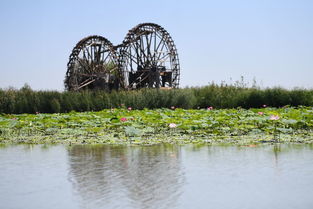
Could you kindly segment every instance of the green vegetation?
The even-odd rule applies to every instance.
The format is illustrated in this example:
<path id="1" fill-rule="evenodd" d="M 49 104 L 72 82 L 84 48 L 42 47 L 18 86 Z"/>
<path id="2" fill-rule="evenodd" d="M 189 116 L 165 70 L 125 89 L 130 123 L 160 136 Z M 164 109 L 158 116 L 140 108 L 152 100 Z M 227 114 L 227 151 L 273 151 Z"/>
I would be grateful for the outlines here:
<path id="1" fill-rule="evenodd" d="M 202 87 L 167 90 L 153 89 L 144 89 L 136 91 L 114 91 L 110 93 L 102 91 L 61 92 L 53 91 L 33 91 L 30 87 L 26 85 L 19 90 L 12 89 L 0 90 L 0 113 L 14 114 L 29 113 L 65 113 L 73 111 L 81 112 L 88 111 L 100 111 L 104 109 L 117 108 L 125 106 L 130 106 L 134 109 L 142 109 L 147 108 L 151 109 L 162 108 L 168 108 L 172 106 L 187 109 L 192 109 L 205 108 L 212 106 L 215 108 L 235 108 L 239 107 L 246 108 L 258 108 L 265 104 L 271 107 L 282 107 L 286 105 L 295 106 L 313 106 L 313 90 L 298 89 L 288 90 L 281 88 L 275 88 L 261 89 L 257 87 L 252 87 L 248 88 L 245 84 L 239 83 L 232 85 L 219 84 L 221 85 L 212 84 Z"/>
<path id="2" fill-rule="evenodd" d="M 27 85 L 18 90 L 12 89 L 0 90 L 0 143 L 93 143 L 116 144 L 193 143 L 231 143 L 240 144 L 286 142 L 313 143 L 313 90 L 298 89 L 288 90 L 281 88 L 275 88 L 261 89 L 257 87 L 247 87 L 239 82 L 234 85 L 222 85 L 211 84 L 204 87 L 167 90 L 155 89 L 144 89 L 136 91 L 113 91 L 109 93 L 102 91 L 63 92 L 51 91 L 34 91 Z"/>
<path id="3" fill-rule="evenodd" d="M 188 110 L 178 108 L 134 110 L 130 108 L 111 109 L 107 109 L 97 112 L 75 112 L 56 114 L 19 114 L 17 115 L 5 114 L 0 115 L 0 143 L 65 143 L 69 144 L 82 143 L 127 144 L 141 144 L 174 143 L 180 144 L 191 143 L 226 143 L 243 144 L 284 142 L 313 143 L 313 107 L 299 107 L 269 108 L 247 109 L 240 108 L 234 109 L 216 109 L 212 108 L 195 110 L 195 109 Z M 57 102 L 54 102 L 54 108 L 59 110 L 60 106 Z"/>

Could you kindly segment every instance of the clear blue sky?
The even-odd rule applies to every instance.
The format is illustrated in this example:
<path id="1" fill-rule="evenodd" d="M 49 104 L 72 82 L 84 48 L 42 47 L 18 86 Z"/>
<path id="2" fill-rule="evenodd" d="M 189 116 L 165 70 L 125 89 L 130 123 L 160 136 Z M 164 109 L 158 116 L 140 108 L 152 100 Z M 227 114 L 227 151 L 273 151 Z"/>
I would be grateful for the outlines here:
<path id="1" fill-rule="evenodd" d="M 0 88 L 14 87 L 19 88 L 27 83 L 34 89 L 64 90 L 63 82 L 66 71 L 66 65 L 72 49 L 79 40 L 88 35 L 101 35 L 107 38 L 114 44 L 121 43 L 128 30 L 140 23 L 147 22 L 154 22 L 164 27 L 171 35 L 178 49 L 181 67 L 181 86 L 201 86 L 213 81 L 217 83 L 224 81 L 231 84 L 230 77 L 234 81 L 243 76 L 250 84 L 254 77 L 262 87 L 281 86 L 287 88 L 301 87 L 308 88 L 313 88 L 313 0 L 226 0 L 215 1 L 205 0 L 157 0 L 153 1 L 143 0 L 116 0 L 112 1 L 102 0 L 88 0 L 84 1 L 76 0 L 31 0 L 27 1 L 19 0 L 1 0 L 0 5 Z"/>

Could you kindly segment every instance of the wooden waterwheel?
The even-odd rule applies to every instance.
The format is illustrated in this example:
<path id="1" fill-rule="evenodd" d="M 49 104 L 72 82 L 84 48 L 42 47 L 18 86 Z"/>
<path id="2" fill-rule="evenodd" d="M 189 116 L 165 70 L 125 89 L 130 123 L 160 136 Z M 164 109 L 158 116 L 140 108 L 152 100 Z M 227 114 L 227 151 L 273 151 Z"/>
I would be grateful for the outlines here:
<path id="1" fill-rule="evenodd" d="M 67 90 L 73 90 L 75 91 L 83 89 L 103 89 L 108 90 L 117 89 L 123 86 L 123 82 L 122 75 L 119 71 L 118 60 L 116 53 L 113 46 L 110 41 L 103 37 L 94 35 L 85 38 L 78 42 L 72 51 L 67 66 L 68 67 L 64 83 Z"/>
<path id="2" fill-rule="evenodd" d="M 122 44 L 118 46 L 121 59 L 121 63 L 125 87 L 130 89 L 147 88 L 176 88 L 179 86 L 180 74 L 180 66 L 176 47 L 169 33 L 165 29 L 158 25 L 153 23 L 144 23 L 138 25 L 129 31 Z"/>
<path id="3" fill-rule="evenodd" d="M 78 42 L 72 51 L 68 61 L 66 75 L 64 83 L 67 90 L 73 91 L 89 89 L 100 89 L 109 91 L 120 88 L 127 89 L 154 88 L 178 88 L 180 79 L 180 66 L 176 47 L 171 37 L 167 31 L 159 25 L 152 23 L 144 23 L 138 25 L 130 30 L 127 34 L 122 44 L 114 46 L 104 37 L 95 35 L 87 37 Z"/>

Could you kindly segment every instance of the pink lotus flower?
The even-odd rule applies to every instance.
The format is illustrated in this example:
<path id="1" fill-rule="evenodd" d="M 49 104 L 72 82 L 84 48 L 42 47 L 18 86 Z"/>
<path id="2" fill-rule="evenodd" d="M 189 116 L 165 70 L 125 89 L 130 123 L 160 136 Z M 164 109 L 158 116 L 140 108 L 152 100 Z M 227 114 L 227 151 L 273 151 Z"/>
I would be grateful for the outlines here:
<path id="1" fill-rule="evenodd" d="M 125 122 L 127 121 L 127 118 L 124 117 L 120 119 L 120 121 Z"/>
<path id="2" fill-rule="evenodd" d="M 176 128 L 178 126 L 174 123 L 170 123 L 169 126 L 169 128 Z"/>
<path id="3" fill-rule="evenodd" d="M 132 110 L 132 107 L 129 107 L 127 108 L 129 112 L 130 111 Z"/>
<path id="4" fill-rule="evenodd" d="M 265 108 L 268 106 L 265 104 L 263 104 L 262 107 Z"/>
<path id="5" fill-rule="evenodd" d="M 40 114 L 40 112 L 36 112 L 36 114 Z"/>
<path id="6" fill-rule="evenodd" d="M 271 115 L 270 118 L 270 120 L 279 120 L 281 118 L 277 115 Z"/>
<path id="7" fill-rule="evenodd" d="M 258 112 L 258 115 L 264 115 L 264 113 L 262 112 Z"/>
<path id="8" fill-rule="evenodd" d="M 174 110 L 175 110 L 175 106 L 171 106 L 171 109 Z"/>
<path id="9" fill-rule="evenodd" d="M 211 106 L 206 109 L 208 110 L 213 110 L 213 107 Z"/>

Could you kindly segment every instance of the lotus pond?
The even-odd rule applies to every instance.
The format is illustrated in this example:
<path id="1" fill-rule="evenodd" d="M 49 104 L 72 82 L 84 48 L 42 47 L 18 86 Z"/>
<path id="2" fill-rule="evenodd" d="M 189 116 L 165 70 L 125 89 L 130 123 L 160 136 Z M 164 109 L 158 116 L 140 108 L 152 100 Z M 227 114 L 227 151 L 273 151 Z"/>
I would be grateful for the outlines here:
<path id="1" fill-rule="evenodd" d="M 37 143 L 92 144 L 98 143 L 103 144 L 130 144 L 147 145 L 163 143 L 181 144 L 196 143 L 221 144 L 222 143 L 241 144 L 245 145 L 270 142 L 280 142 L 313 143 L 313 107 L 297 107 L 246 109 L 239 108 L 235 109 L 215 109 L 211 107 L 207 109 L 189 110 L 181 109 L 173 107 L 169 109 L 154 109 L 134 110 L 130 108 L 111 109 L 107 109 L 97 112 L 74 112 L 58 114 L 26 114 L 12 115 L 4 114 L 0 115 L 0 143 Z"/>

